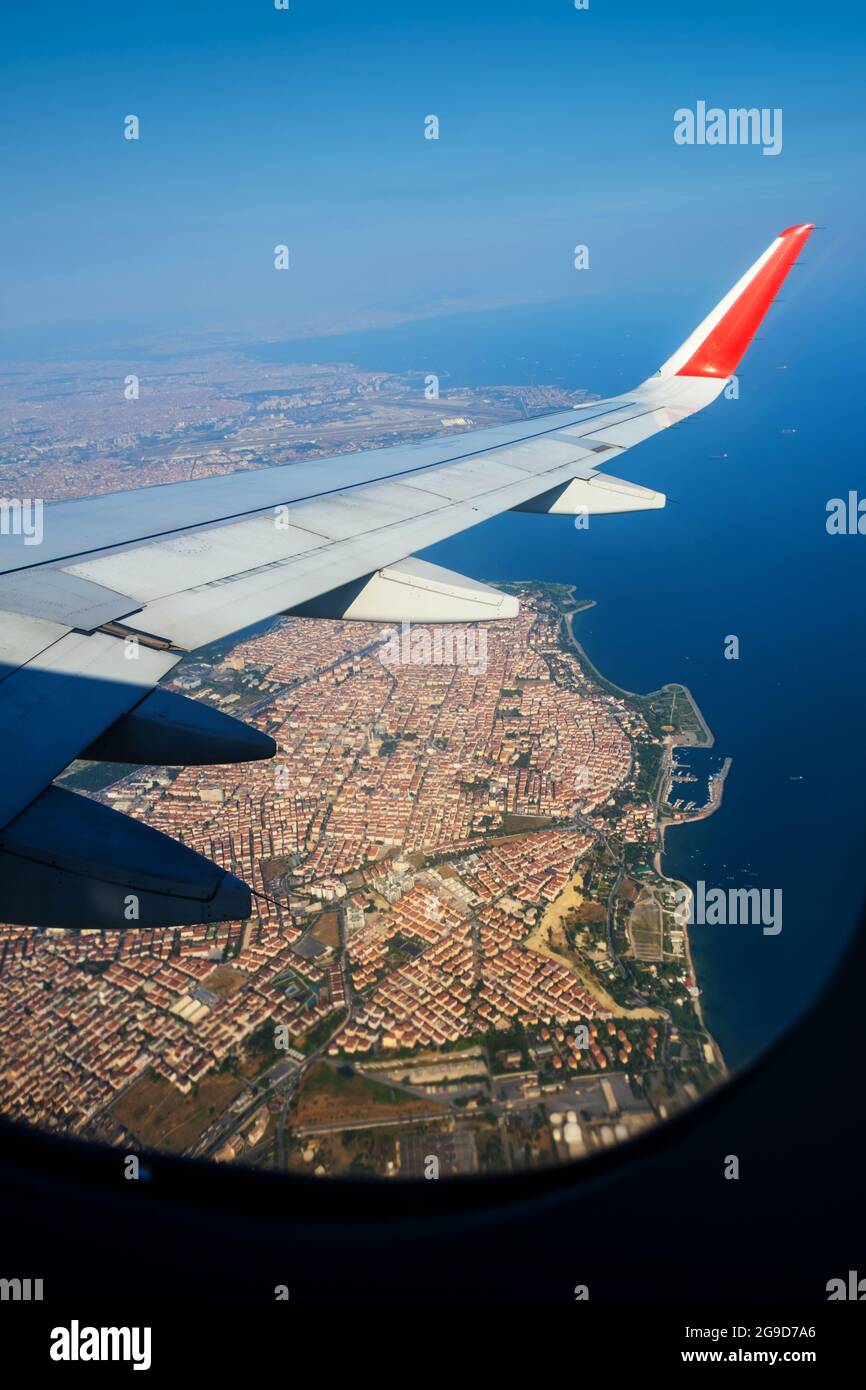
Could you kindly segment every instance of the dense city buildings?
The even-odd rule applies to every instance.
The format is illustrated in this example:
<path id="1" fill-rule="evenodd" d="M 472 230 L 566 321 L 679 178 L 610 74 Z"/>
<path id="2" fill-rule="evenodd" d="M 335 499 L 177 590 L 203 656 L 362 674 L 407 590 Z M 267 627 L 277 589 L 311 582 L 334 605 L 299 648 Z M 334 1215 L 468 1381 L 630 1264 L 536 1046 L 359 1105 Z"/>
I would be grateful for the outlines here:
<path id="1" fill-rule="evenodd" d="M 284 617 L 183 661 L 168 684 L 264 730 L 277 741 L 276 759 L 226 767 L 132 768 L 76 763 L 63 780 L 174 837 L 245 879 L 254 890 L 255 916 L 237 924 L 109 933 L 0 928 L 0 1107 L 12 1118 L 129 1147 L 146 1145 L 302 1172 L 415 1174 L 435 1159 L 443 1173 L 517 1168 L 572 1158 L 626 1138 L 705 1090 L 725 1066 L 702 1021 L 687 935 L 674 912 L 676 886 L 659 871 L 663 826 L 688 814 L 667 799 L 674 778 L 687 778 L 672 749 L 711 739 L 687 691 L 674 686 L 647 697 L 629 696 L 603 681 L 574 640 L 569 615 L 579 605 L 563 586 L 524 584 L 519 617 L 489 625 L 467 661 L 459 643 L 408 643 L 395 655 L 378 625 Z M 245 391 L 244 367 L 226 360 L 231 389 L 201 394 L 176 363 L 158 414 L 145 415 L 144 400 L 117 403 L 115 381 L 72 392 L 64 429 L 39 401 L 37 376 L 5 386 L 1 417 L 22 493 L 62 496 L 339 451 L 334 432 L 363 445 L 499 417 L 518 402 L 508 390 L 427 403 L 417 384 L 342 368 L 255 368 L 256 392 Z M 118 422 L 125 408 L 143 411 L 145 434 L 125 439 Z M 554 394 L 538 387 L 520 407 L 549 408 Z"/>

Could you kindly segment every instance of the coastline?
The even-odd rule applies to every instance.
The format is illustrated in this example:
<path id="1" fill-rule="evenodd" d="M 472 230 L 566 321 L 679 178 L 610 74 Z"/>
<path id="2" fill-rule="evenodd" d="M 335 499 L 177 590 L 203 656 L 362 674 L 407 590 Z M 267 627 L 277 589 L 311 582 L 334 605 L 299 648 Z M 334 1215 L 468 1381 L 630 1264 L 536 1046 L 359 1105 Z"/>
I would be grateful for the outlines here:
<path id="1" fill-rule="evenodd" d="M 734 760 L 728 756 L 724 760 L 719 772 L 710 779 L 711 788 L 709 799 L 704 806 L 695 811 L 676 816 L 668 815 L 659 815 L 660 844 L 656 856 L 659 862 L 656 867 L 662 872 L 659 866 L 664 849 L 665 832 L 672 825 L 687 825 L 708 818 L 721 808 L 724 794 L 724 785 Z M 669 760 L 665 768 L 663 796 L 668 796 L 671 786 L 672 760 Z M 672 742 L 669 748 L 690 746 Z"/>
<path id="2" fill-rule="evenodd" d="M 714 746 L 715 738 L 691 690 L 681 682 L 666 683 L 654 691 L 642 693 L 626 690 L 602 675 L 589 657 L 584 646 L 576 636 L 573 629 L 573 618 L 597 605 L 592 599 L 564 615 L 564 621 L 570 640 L 588 671 L 588 675 L 606 691 L 622 698 L 633 700 L 645 700 L 664 693 L 682 691 L 688 699 L 704 735 L 704 741 L 699 742 L 689 739 L 672 739 L 668 747 L 698 747 L 708 749 Z"/>
<path id="3" fill-rule="evenodd" d="M 709 800 L 700 810 L 677 817 L 658 815 L 659 841 L 653 863 L 657 872 L 668 881 L 686 892 L 690 918 L 693 893 L 691 886 L 665 873 L 663 866 L 663 858 L 666 829 L 672 825 L 688 825 L 713 815 L 722 805 L 725 782 L 733 762 L 732 757 L 726 757 L 719 772 L 711 779 Z M 712 1047 L 717 1064 L 725 1077 L 730 1073 L 718 1042 L 706 1023 L 700 995 L 692 997 L 693 1006 L 697 1017 Z M 699 988 L 689 932 L 684 923 L 683 928 L 684 951 L 690 977 Z M 672 758 L 669 751 L 662 781 L 664 789 L 663 795 L 667 796 L 671 786 Z M 671 743 L 668 749 L 683 745 Z"/>
<path id="4" fill-rule="evenodd" d="M 674 734 L 663 738 L 663 760 L 655 799 L 658 827 L 658 842 L 653 858 L 653 866 L 658 875 L 674 887 L 684 889 L 691 899 L 692 891 L 689 885 L 665 873 L 663 863 L 665 832 L 670 824 L 685 825 L 708 818 L 721 808 L 725 782 L 733 761 L 731 757 L 725 757 L 721 769 L 710 779 L 710 795 L 706 805 L 695 812 L 676 817 L 661 815 L 659 808 L 670 792 L 673 772 L 673 751 L 677 748 L 711 749 L 715 744 L 715 738 L 698 704 L 689 688 L 678 682 L 667 683 L 655 691 L 644 693 L 628 691 L 603 676 L 594 664 L 574 632 L 573 618 L 597 605 L 595 600 L 584 600 L 563 612 L 563 626 L 587 676 L 608 693 L 627 700 L 643 702 L 662 693 L 682 691 L 689 702 L 701 732 L 702 738 Z M 691 1000 L 696 1018 L 712 1049 L 717 1065 L 724 1076 L 728 1075 L 728 1068 L 719 1044 L 707 1025 L 699 991 Z M 683 929 L 684 956 L 689 975 L 698 991 L 699 987 L 689 933 L 684 924 Z M 567 586 L 573 600 L 574 586 Z"/>

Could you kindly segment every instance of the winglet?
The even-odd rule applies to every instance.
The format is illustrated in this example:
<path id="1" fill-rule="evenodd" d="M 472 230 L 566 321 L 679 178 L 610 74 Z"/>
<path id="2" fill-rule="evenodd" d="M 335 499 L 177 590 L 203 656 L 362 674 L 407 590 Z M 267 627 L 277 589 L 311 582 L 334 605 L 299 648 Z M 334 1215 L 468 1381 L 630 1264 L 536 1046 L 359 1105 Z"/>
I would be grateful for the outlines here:
<path id="1" fill-rule="evenodd" d="M 800 224 L 785 229 L 658 372 L 661 377 L 677 376 L 723 379 L 733 374 L 784 280 L 814 228 L 814 224 Z"/>

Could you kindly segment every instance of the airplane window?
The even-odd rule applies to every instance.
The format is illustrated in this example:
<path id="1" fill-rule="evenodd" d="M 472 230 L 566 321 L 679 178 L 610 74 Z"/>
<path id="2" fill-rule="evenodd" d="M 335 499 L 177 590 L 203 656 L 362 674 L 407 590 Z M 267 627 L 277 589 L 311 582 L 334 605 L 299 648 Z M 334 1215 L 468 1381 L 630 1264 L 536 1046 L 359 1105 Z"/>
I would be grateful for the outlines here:
<path id="1" fill-rule="evenodd" d="M 160 101 L 105 128 L 66 72 L 70 129 L 23 131 L 11 184 L 31 190 L 34 208 L 8 231 L 16 273 L 0 347 L 0 734 L 0 1114 L 33 1127 L 135 1156 L 154 1150 L 272 1173 L 391 1182 L 542 1172 L 612 1152 L 710 1095 L 793 1026 L 826 983 L 862 911 L 864 512 L 850 446 L 851 403 L 861 397 L 855 256 L 823 219 L 844 209 L 788 134 L 784 184 L 775 107 L 747 149 L 714 151 L 706 102 L 692 113 L 671 77 L 663 131 L 648 130 L 647 100 L 627 115 L 638 161 L 593 144 L 578 192 L 563 188 L 562 110 L 546 87 L 560 44 L 533 31 L 545 86 L 516 84 L 514 149 L 491 156 L 484 111 L 424 113 L 391 46 L 387 65 L 363 30 L 364 99 L 336 95 L 344 63 L 310 16 L 276 10 L 273 24 L 296 25 L 309 70 L 285 97 L 287 129 L 309 108 L 321 114 L 291 158 L 247 73 L 225 110 L 211 110 L 212 91 L 234 86 L 236 50 L 215 33 L 207 133 L 190 134 L 187 77 L 166 66 Z M 58 217 L 71 259 L 50 267 L 34 230 Z M 262 56 L 262 92 L 287 91 L 272 41 Z M 462 40 L 424 39 L 462 72 Z M 491 38 L 493 69 L 509 64 L 506 27 Z M 581 48 L 581 81 L 611 70 Z M 704 154 L 700 186 L 684 168 Z"/>
<path id="2" fill-rule="evenodd" d="M 700 1099 L 780 1034 L 813 996 L 857 914 L 856 879 L 845 872 L 860 826 L 814 817 L 836 783 L 821 730 L 854 714 L 837 682 L 839 630 L 855 619 L 856 567 L 815 513 L 813 474 L 790 466 L 800 442 L 725 405 L 693 429 L 665 438 L 664 477 L 679 505 L 620 515 L 508 515 L 428 552 L 437 562 L 481 576 L 505 615 L 469 624 L 279 616 L 182 657 L 162 684 L 153 726 L 192 760 L 195 740 L 225 736 L 229 714 L 253 741 L 191 765 L 116 761 L 151 736 L 143 717 L 98 759 L 76 760 L 56 784 L 86 810 L 131 817 L 250 886 L 252 910 L 244 920 L 182 922 L 186 888 L 158 926 L 128 884 L 117 924 L 7 925 L 2 930 L 3 1113 L 69 1136 L 328 1178 L 362 1175 L 385 1179 L 533 1171 L 609 1150 Z M 291 441 L 301 400 L 317 421 L 325 454 L 335 407 L 361 420 L 374 383 L 381 420 L 363 430 L 370 443 L 399 427 L 409 438 L 439 422 L 417 404 L 409 377 L 352 366 L 285 367 L 274 361 L 236 364 L 235 392 L 264 373 L 282 382 L 242 403 L 227 437 L 256 429 L 264 402 Z M 514 417 L 519 406 L 587 411 L 580 388 L 460 385 L 460 430 Z M 769 572 L 758 506 L 728 500 L 734 456 L 742 479 L 793 477 L 792 531 Z M 750 407 L 751 416 L 798 421 L 797 390 L 765 368 L 779 399 Z M 163 478 L 167 446 L 160 440 L 141 448 L 139 482 Z M 209 466 L 227 447 L 223 432 L 187 445 Z M 86 871 L 92 875 L 112 830 L 100 821 Z M 115 460 L 90 466 L 85 487 L 109 483 Z"/>

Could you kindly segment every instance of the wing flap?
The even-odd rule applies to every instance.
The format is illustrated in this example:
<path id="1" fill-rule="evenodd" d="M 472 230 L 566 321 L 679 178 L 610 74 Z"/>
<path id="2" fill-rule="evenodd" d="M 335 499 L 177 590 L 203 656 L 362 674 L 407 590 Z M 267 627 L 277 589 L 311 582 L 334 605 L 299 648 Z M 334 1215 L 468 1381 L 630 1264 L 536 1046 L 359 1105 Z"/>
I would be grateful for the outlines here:
<path id="1" fill-rule="evenodd" d="M 66 625 L 42 619 L 35 619 L 31 616 L 0 609 L 0 681 L 5 680 L 32 659 L 64 637 L 71 629 Z"/>

